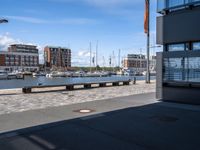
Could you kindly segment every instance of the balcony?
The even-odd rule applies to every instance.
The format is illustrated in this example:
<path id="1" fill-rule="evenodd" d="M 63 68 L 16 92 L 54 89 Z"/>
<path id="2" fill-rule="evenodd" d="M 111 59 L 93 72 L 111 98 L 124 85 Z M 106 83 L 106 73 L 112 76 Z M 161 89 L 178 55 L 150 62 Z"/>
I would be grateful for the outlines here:
<path id="1" fill-rule="evenodd" d="M 193 6 L 200 5 L 200 0 L 157 0 L 157 12 L 162 14 L 166 12 L 166 11 L 177 10 L 187 8 L 189 6 Z"/>

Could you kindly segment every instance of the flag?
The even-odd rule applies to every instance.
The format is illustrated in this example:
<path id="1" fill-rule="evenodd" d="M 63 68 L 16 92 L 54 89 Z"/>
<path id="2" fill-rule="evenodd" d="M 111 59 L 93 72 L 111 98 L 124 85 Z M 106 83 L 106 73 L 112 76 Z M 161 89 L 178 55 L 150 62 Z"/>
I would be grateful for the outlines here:
<path id="1" fill-rule="evenodd" d="M 145 0 L 145 8 L 144 21 L 144 31 L 147 35 L 148 34 L 149 28 L 149 0 Z"/>
<path id="2" fill-rule="evenodd" d="M 95 61 L 95 57 L 92 58 L 92 63 L 94 64 Z"/>
<path id="3" fill-rule="evenodd" d="M 112 62 L 110 61 L 112 61 L 110 56 L 109 60 L 109 64 L 110 66 Z"/>

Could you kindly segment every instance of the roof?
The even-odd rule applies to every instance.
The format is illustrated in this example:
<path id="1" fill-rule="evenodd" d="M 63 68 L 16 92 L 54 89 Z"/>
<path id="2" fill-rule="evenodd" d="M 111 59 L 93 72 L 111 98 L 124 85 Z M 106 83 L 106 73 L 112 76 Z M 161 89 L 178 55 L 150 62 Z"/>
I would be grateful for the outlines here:
<path id="1" fill-rule="evenodd" d="M 27 44 L 12 44 L 9 46 L 19 46 L 32 47 L 36 47 L 38 46 Z"/>
<path id="2" fill-rule="evenodd" d="M 49 48 L 54 48 L 65 49 L 72 50 L 70 48 L 57 46 L 45 46 Z"/>

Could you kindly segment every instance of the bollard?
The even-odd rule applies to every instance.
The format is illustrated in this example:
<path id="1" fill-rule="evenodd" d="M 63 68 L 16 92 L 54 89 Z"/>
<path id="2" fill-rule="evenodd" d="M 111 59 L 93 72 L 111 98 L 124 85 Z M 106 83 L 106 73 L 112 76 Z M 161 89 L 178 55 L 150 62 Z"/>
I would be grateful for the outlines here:
<path id="1" fill-rule="evenodd" d="M 106 87 L 106 83 L 101 83 L 100 82 L 99 87 Z"/>
<path id="2" fill-rule="evenodd" d="M 72 85 L 67 85 L 66 87 L 66 91 L 67 90 L 71 91 L 74 90 L 74 86 Z"/>
<path id="3" fill-rule="evenodd" d="M 86 84 L 85 83 L 84 88 L 91 88 L 91 84 Z"/>
<path id="4" fill-rule="evenodd" d="M 23 88 L 22 91 L 23 93 L 28 94 L 26 93 L 31 93 L 32 91 L 32 89 L 30 88 Z"/>
<path id="5" fill-rule="evenodd" d="M 130 83 L 130 81 L 127 81 L 123 82 L 123 85 L 129 85 Z"/>
<path id="6" fill-rule="evenodd" d="M 111 85 L 115 86 L 119 86 L 119 82 L 115 82 Z"/>
<path id="7" fill-rule="evenodd" d="M 136 84 L 136 77 L 134 77 L 133 84 Z"/>

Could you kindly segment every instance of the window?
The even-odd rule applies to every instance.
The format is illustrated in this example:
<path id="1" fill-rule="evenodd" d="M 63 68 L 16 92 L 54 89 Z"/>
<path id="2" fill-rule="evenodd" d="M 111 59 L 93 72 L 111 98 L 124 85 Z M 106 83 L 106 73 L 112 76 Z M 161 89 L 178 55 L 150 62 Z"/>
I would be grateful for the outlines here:
<path id="1" fill-rule="evenodd" d="M 189 58 L 188 61 L 188 69 L 189 67 L 188 74 L 188 81 L 193 82 L 200 82 L 200 57 L 191 57 L 193 58 Z"/>
<path id="2" fill-rule="evenodd" d="M 200 57 L 185 57 L 183 58 L 165 58 L 164 61 L 164 70 L 163 75 L 164 73 L 164 81 L 177 81 L 194 82 L 200 82 Z"/>
<path id="3" fill-rule="evenodd" d="M 166 0 L 158 0 L 157 3 L 157 10 L 158 12 L 161 11 L 166 8 Z"/>
<path id="4" fill-rule="evenodd" d="M 192 44 L 193 50 L 200 50 L 200 42 L 196 42 Z"/>
<path id="5" fill-rule="evenodd" d="M 183 62 L 184 58 L 165 58 L 164 61 L 164 81 L 182 81 L 184 79 L 183 74 Z"/>
<path id="6" fill-rule="evenodd" d="M 179 44 L 172 44 L 168 45 L 167 49 L 169 50 L 167 51 L 185 51 L 185 44 L 183 43 Z"/>
<path id="7" fill-rule="evenodd" d="M 169 0 L 168 2 L 168 6 L 171 7 L 180 6 L 178 5 L 183 5 L 185 2 L 185 0 Z"/>

